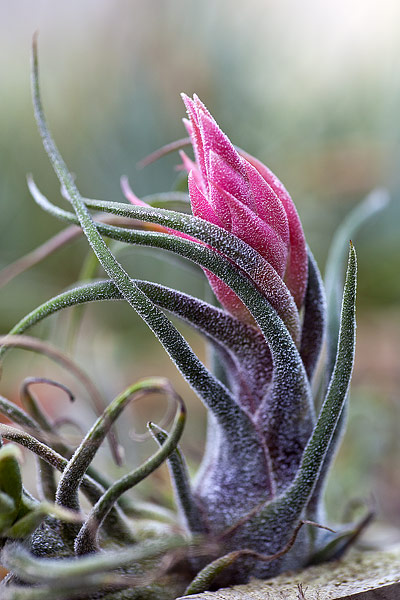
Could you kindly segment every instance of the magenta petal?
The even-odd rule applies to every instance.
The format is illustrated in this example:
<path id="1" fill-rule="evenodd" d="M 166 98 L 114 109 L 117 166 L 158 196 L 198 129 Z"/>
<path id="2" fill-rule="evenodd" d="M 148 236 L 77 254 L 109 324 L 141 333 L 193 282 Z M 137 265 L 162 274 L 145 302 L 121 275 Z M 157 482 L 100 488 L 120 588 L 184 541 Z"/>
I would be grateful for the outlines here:
<path id="1" fill-rule="evenodd" d="M 210 112 L 204 104 L 200 99 L 197 94 L 193 93 L 193 101 L 196 108 L 197 113 L 198 112 L 200 111 L 209 116 L 212 121 L 216 122 L 214 118 Z"/>
<path id="2" fill-rule="evenodd" d="M 281 238 L 271 226 L 263 221 L 252 211 L 245 205 L 236 199 L 235 197 L 220 189 L 219 191 L 225 196 L 226 202 L 231 212 L 231 233 L 244 241 L 250 246 L 257 250 L 262 257 L 272 266 L 282 278 L 285 272 L 287 256 L 287 248 Z"/>
<path id="3" fill-rule="evenodd" d="M 185 170 L 189 173 L 192 171 L 196 171 L 198 172 L 197 164 L 189 158 L 183 150 L 179 150 L 179 154 L 182 160 Z"/>
<path id="4" fill-rule="evenodd" d="M 127 200 L 133 205 L 144 206 L 148 207 L 149 205 L 145 202 L 138 198 L 130 186 L 128 178 L 125 176 L 120 177 L 120 183 L 122 191 Z"/>
<path id="5" fill-rule="evenodd" d="M 192 210 L 193 214 L 203 219 L 220 227 L 223 227 L 221 220 L 217 215 L 204 195 L 197 185 L 196 179 L 192 170 L 189 174 L 188 181 L 189 192 Z"/>
<path id="6" fill-rule="evenodd" d="M 254 157 L 242 151 L 241 155 L 252 165 L 255 167 L 260 174 L 276 193 L 285 209 L 288 219 L 289 227 L 290 253 L 285 278 L 286 283 L 292 294 L 298 307 L 303 304 L 307 284 L 308 272 L 308 264 L 306 243 L 304 234 L 298 214 L 294 204 L 288 192 L 282 183 L 270 169 L 260 161 Z"/>
<path id="7" fill-rule="evenodd" d="M 288 217 L 281 201 L 269 184 L 263 178 L 260 174 L 251 164 L 246 161 L 246 169 L 250 185 L 255 201 L 255 207 L 254 211 L 262 221 L 266 222 L 276 231 L 283 241 L 289 250 L 289 230 Z"/>
<path id="8" fill-rule="evenodd" d="M 248 178 L 243 176 L 241 173 L 231 167 L 221 156 L 217 155 L 214 151 L 210 151 L 209 158 L 209 167 L 208 176 L 210 180 L 220 188 L 232 195 L 252 209 L 254 204 L 252 192 L 249 183 Z"/>
<path id="9" fill-rule="evenodd" d="M 183 118 L 182 121 L 189 136 L 192 138 L 193 132 L 193 128 L 191 123 L 189 119 Z"/>
<path id="10" fill-rule="evenodd" d="M 204 153 L 204 149 L 202 137 L 200 130 L 196 108 L 193 100 L 184 94 L 181 94 L 183 100 L 185 104 L 189 118 L 190 118 L 191 130 L 189 133 L 191 139 L 196 160 L 201 172 L 204 182 L 204 187 L 208 186 L 206 165 L 206 161 Z"/>
<path id="11" fill-rule="evenodd" d="M 255 322 L 249 311 L 238 297 L 228 286 L 212 273 L 204 269 L 204 271 L 209 281 L 211 287 L 215 295 L 221 304 L 228 312 L 242 321 L 255 326 Z"/>
<path id="12" fill-rule="evenodd" d="M 246 173 L 243 161 L 234 147 L 228 138 L 220 129 L 213 119 L 209 117 L 206 113 L 199 111 L 198 115 L 199 125 L 202 137 L 205 161 L 206 168 L 208 165 L 209 155 L 211 151 L 213 151 L 227 162 L 230 166 L 244 177 L 246 177 Z"/>
<path id="13" fill-rule="evenodd" d="M 179 153 L 182 160 L 184 169 L 186 170 L 188 174 L 191 173 L 195 181 L 197 186 L 202 193 L 206 195 L 206 191 L 204 185 L 204 181 L 196 163 L 191 160 L 182 149 Z"/>

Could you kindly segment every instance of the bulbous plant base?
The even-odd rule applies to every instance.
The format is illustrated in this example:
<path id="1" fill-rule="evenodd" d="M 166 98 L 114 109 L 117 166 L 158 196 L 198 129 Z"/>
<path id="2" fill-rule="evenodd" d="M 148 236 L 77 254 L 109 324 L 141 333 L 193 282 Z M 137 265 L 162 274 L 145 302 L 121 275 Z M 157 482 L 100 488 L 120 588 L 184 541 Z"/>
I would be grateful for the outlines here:
<path id="1" fill-rule="evenodd" d="M 333 562 L 329 562 L 293 573 L 286 573 L 269 580 L 253 580 L 248 584 L 222 589 L 216 592 L 208 592 L 183 597 L 192 600 L 397 600 L 400 596 L 400 545 L 389 550 L 383 551 L 352 551 L 345 559 Z"/>

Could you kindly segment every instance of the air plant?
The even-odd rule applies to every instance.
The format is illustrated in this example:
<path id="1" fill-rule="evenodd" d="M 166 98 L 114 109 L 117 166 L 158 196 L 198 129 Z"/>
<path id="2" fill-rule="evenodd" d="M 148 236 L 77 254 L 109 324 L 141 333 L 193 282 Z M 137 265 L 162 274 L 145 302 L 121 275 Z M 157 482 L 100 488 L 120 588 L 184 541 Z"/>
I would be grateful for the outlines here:
<path id="1" fill-rule="evenodd" d="M 183 97 L 190 120 L 184 120 L 194 152 L 194 162 L 182 152 L 183 167 L 188 171 L 188 188 L 192 215 L 170 209 L 171 195 L 139 200 L 125 181 L 122 186 L 130 204 L 82 198 L 50 134 L 44 116 L 39 87 L 36 41 L 33 48 L 33 94 L 36 119 L 46 151 L 72 211 L 61 209 L 42 194 L 30 176 L 28 183 L 32 196 L 41 208 L 70 226 L 47 246 L 51 251 L 83 232 L 108 278 L 78 285 L 48 301 L 23 318 L 3 340 L 2 355 L 13 345 L 42 351 L 81 374 L 80 368 L 60 352 L 25 335 L 26 331 L 44 318 L 67 307 L 97 301 L 118 300 L 127 302 L 144 320 L 208 410 L 207 447 L 194 482 L 190 481 L 184 456 L 178 446 L 185 419 L 185 406 L 166 380 L 155 378 L 134 384 L 110 403 L 75 450 L 63 441 L 30 390 L 35 381 L 24 382 L 22 408 L 0 397 L 0 410 L 21 427 L 0 425 L 0 435 L 9 442 L 0 449 L 0 533 L 3 547 L 2 562 L 10 572 L 3 584 L 2 597 L 10 599 L 59 598 L 172 598 L 224 585 L 245 582 L 252 576 L 265 578 L 341 554 L 361 527 L 353 524 L 335 532 L 327 526 L 323 505 L 324 484 L 343 431 L 355 346 L 356 254 L 350 242 L 341 310 L 338 294 L 342 284 L 341 270 L 347 243 L 359 224 L 386 203 L 385 192 L 375 190 L 340 230 L 328 267 L 325 291 L 316 262 L 308 248 L 296 209 L 285 187 L 263 163 L 233 145 L 198 98 Z M 159 448 L 142 466 L 112 484 L 90 464 L 99 447 L 130 400 L 155 391 L 174 396 L 179 410 L 170 433 L 149 422 L 149 430 Z M 158 284 L 131 278 L 102 238 L 169 251 L 202 267 L 221 307 Z M 135 519 L 146 513 L 123 495 L 164 461 L 168 463 L 178 509 L 177 524 L 165 525 L 156 537 L 140 537 Z M 175 315 L 201 332 L 213 349 L 213 369 L 205 367 L 167 315 Z M 35 500 L 22 484 L 17 443 L 37 454 L 43 500 Z M 81 509 L 79 491 L 86 495 L 93 507 L 87 514 Z M 187 208 L 186 194 L 171 197 L 176 206 Z M 320 359 L 327 328 L 327 352 Z M 58 483 L 53 470 L 62 473 Z"/>

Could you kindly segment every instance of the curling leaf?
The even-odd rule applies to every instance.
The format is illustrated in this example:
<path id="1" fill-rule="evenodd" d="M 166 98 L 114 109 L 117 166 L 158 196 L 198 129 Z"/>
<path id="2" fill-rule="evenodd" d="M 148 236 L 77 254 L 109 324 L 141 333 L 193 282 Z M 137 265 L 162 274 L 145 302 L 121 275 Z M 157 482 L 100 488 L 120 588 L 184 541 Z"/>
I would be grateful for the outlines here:
<path id="1" fill-rule="evenodd" d="M 99 528 L 118 499 L 122 494 L 136 485 L 161 465 L 176 447 L 183 432 L 186 419 L 186 409 L 182 399 L 176 396 L 179 402 L 179 408 L 170 434 L 168 439 L 162 447 L 139 467 L 124 476 L 112 484 L 104 493 L 90 512 L 75 541 L 75 552 L 78 554 L 85 554 L 91 552 L 96 549 L 96 542 Z"/>

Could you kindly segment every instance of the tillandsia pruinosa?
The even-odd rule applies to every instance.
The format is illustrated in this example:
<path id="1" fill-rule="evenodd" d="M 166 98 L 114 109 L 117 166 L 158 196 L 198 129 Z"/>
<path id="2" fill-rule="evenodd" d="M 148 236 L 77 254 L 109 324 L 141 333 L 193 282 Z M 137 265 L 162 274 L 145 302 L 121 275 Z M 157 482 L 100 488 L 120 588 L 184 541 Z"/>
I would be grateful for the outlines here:
<path id="1" fill-rule="evenodd" d="M 48 244 L 41 257 L 83 232 L 109 279 L 81 284 L 49 300 L 22 319 L 2 341 L 2 354 L 12 345 L 40 351 L 62 363 L 89 386 L 78 366 L 56 349 L 24 334 L 28 329 L 46 317 L 64 308 L 96 301 L 123 300 L 132 306 L 147 324 L 209 411 L 206 451 L 194 482 L 190 480 L 185 460 L 178 446 L 186 415 L 184 404 L 164 379 L 154 378 L 133 384 L 109 404 L 75 450 L 63 441 L 31 391 L 38 378 L 24 382 L 21 408 L 1 396 L 0 410 L 21 428 L 0 425 L 1 438 L 10 441 L 0 449 L 0 521 L 3 564 L 10 570 L 3 584 L 3 598 L 82 598 L 169 598 L 246 581 L 253 576 L 263 578 L 340 555 L 358 532 L 359 524 L 335 532 L 327 527 L 323 506 L 325 480 L 343 431 L 355 344 L 356 254 L 350 239 L 359 224 L 386 203 L 386 192 L 375 190 L 344 224 L 334 244 L 324 286 L 316 263 L 307 245 L 297 211 L 285 187 L 265 165 L 239 148 L 233 146 L 199 98 L 183 96 L 189 119 L 184 121 L 194 152 L 194 162 L 182 150 L 181 158 L 188 175 L 188 193 L 138 199 L 124 179 L 123 190 L 130 204 L 82 198 L 51 136 L 44 117 L 39 86 L 36 40 L 33 47 L 32 83 L 35 113 L 43 144 L 72 211 L 63 210 L 44 197 L 30 176 L 27 181 L 32 195 L 41 208 L 70 225 Z M 112 484 L 90 464 L 99 447 L 130 400 L 155 392 L 173 395 L 179 408 L 170 433 L 149 422 L 149 430 L 159 448 L 143 465 Z M 221 307 L 158 284 L 130 278 L 104 239 L 167 250 L 202 267 Z M 166 525 L 159 537 L 141 538 L 133 519 L 147 513 L 123 494 L 167 460 L 178 507 L 178 524 Z M 167 315 L 175 315 L 201 332 L 213 349 L 213 367 L 207 370 Z M 19 466 L 19 450 L 16 444 L 25 446 L 38 456 L 42 500 L 34 499 L 23 486 Z M 78 492 L 84 493 L 93 507 L 86 515 L 81 508 Z M 348 261 L 341 307 L 342 265 L 348 247 Z M 326 352 L 322 363 L 320 355 L 326 337 Z M 170 210 L 171 205 L 181 207 L 183 212 Z M 58 482 L 54 476 L 55 469 L 62 474 Z M 189 200 L 193 215 L 186 214 Z M 46 379 L 48 385 L 63 386 Z"/>

